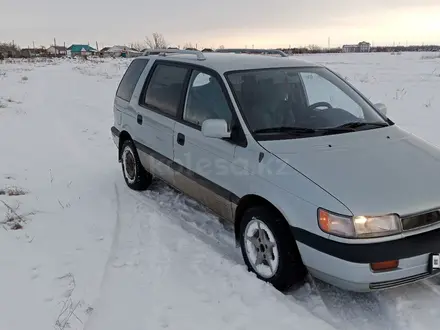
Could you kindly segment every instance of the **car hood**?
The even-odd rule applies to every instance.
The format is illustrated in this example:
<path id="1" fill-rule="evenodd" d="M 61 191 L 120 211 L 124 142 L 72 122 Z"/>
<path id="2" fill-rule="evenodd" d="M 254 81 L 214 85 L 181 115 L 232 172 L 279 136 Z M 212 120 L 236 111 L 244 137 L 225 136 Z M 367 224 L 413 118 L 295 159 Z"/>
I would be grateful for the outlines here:
<path id="1" fill-rule="evenodd" d="M 382 128 L 317 137 L 259 142 L 263 147 L 320 186 L 340 201 L 356 215 L 377 215 L 391 213 L 397 213 L 402 216 L 440 207 L 440 149 L 394 125 Z M 302 196 L 308 200 L 315 203 L 312 196 Z"/>

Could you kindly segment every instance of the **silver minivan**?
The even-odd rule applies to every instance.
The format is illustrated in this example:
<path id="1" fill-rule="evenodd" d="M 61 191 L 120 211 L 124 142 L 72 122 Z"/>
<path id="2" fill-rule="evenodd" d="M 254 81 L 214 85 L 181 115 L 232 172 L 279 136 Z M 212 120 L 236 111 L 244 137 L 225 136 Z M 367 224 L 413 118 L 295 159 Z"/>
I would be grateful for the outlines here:
<path id="1" fill-rule="evenodd" d="M 158 178 L 208 207 L 221 218 L 233 223 L 237 241 L 248 269 L 281 291 L 301 282 L 307 273 L 341 288 L 354 291 L 368 291 L 388 288 L 414 282 L 438 274 L 440 269 L 440 175 L 440 149 L 400 128 L 386 116 L 386 107 L 382 104 L 373 104 L 349 83 L 328 68 L 296 59 L 279 52 L 282 56 L 171 50 L 155 50 L 155 55 L 147 54 L 132 60 L 117 89 L 114 104 L 114 125 L 111 130 L 127 185 L 134 190 L 146 190 L 154 178 Z"/>

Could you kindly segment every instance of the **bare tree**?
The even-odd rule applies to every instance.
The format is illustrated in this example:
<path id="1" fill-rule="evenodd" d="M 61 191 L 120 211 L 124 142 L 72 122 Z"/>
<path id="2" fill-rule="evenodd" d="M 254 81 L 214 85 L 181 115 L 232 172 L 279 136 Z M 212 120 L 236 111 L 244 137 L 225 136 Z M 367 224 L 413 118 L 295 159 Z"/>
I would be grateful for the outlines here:
<path id="1" fill-rule="evenodd" d="M 15 50 L 17 51 L 21 49 L 15 44 L 13 43 L 0 42 L 0 47 L 4 48 L 5 49 Z"/>
<path id="2" fill-rule="evenodd" d="M 217 48 L 220 49 L 225 49 L 224 45 L 221 45 Z"/>
<path id="3" fill-rule="evenodd" d="M 167 43 L 164 38 L 162 34 L 155 32 L 152 35 L 152 39 L 151 39 L 148 37 L 147 36 L 145 41 L 148 48 L 153 49 L 163 49 L 167 48 Z"/>
<path id="4" fill-rule="evenodd" d="M 129 45 L 129 47 L 138 51 L 140 51 L 144 49 L 145 47 L 146 49 L 146 44 L 144 43 L 138 42 L 134 42 Z"/>
<path id="5" fill-rule="evenodd" d="M 0 53 L 3 53 L 3 56 L 8 57 L 15 57 L 19 55 L 20 51 L 20 47 L 13 43 L 4 43 L 0 42 Z"/>
<path id="6" fill-rule="evenodd" d="M 315 44 L 312 44 L 307 47 L 307 48 L 312 51 L 320 51 L 322 48 L 319 46 Z"/>

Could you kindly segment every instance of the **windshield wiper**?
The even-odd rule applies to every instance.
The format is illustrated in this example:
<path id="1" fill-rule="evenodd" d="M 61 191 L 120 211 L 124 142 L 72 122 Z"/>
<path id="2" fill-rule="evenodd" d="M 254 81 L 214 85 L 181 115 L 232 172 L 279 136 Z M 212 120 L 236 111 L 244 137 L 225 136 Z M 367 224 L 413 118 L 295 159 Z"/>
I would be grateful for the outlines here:
<path id="1" fill-rule="evenodd" d="M 342 125 L 335 127 L 336 128 L 351 128 L 353 129 L 361 127 L 368 126 L 383 127 L 390 126 L 386 123 L 374 122 L 349 122 Z"/>
<path id="2" fill-rule="evenodd" d="M 291 134 L 300 133 L 315 133 L 317 130 L 310 128 L 296 127 L 283 126 L 279 127 L 274 127 L 259 129 L 253 132 L 257 134 L 262 133 L 293 133 Z"/>
<path id="3" fill-rule="evenodd" d="M 280 127 L 274 127 L 255 130 L 254 133 L 258 134 L 261 133 L 285 133 L 290 135 L 307 134 L 313 134 L 318 133 L 324 135 L 328 133 L 335 133 L 339 132 L 342 133 L 352 131 L 354 131 L 354 129 L 350 127 L 339 127 L 321 128 L 313 129 L 315 128 L 299 127 L 295 127 L 284 126 Z"/>

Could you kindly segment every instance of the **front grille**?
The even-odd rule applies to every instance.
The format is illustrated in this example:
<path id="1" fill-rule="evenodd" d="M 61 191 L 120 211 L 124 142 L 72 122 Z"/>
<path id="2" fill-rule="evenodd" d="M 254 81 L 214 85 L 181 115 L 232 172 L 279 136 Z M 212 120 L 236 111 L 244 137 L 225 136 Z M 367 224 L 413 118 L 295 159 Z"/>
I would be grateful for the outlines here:
<path id="1" fill-rule="evenodd" d="M 427 226 L 440 222 L 440 210 L 434 210 L 429 212 L 421 214 L 405 217 L 402 218 L 402 222 L 403 230 L 410 230 L 422 227 Z"/>

